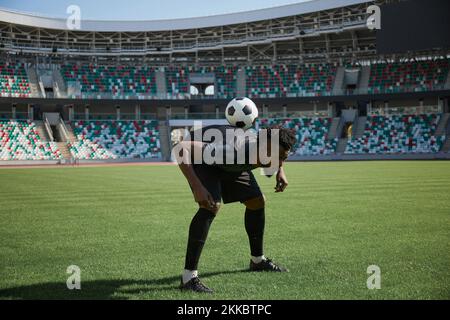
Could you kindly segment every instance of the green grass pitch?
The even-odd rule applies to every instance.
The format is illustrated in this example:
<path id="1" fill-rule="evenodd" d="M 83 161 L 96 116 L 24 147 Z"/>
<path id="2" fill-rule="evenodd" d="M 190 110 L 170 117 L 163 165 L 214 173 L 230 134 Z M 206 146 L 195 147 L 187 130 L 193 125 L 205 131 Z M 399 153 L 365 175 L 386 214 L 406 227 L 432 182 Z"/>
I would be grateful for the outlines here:
<path id="1" fill-rule="evenodd" d="M 450 299 L 450 161 L 400 161 L 395 162 L 365 162 L 287 163 L 286 170 L 290 184 L 284 194 L 274 194 L 274 178 L 257 177 L 267 197 L 265 254 L 289 268 L 291 272 L 286 274 L 256 273 L 245 272 L 249 261 L 248 242 L 243 223 L 244 207 L 240 204 L 224 205 L 213 224 L 200 263 L 200 276 L 216 293 L 210 296 L 181 292 L 177 289 L 183 267 L 188 227 L 196 207 L 187 184 L 176 166 L 78 167 L 0 170 L 0 299 L 7 299 L 261 299 Z M 369 290 L 366 285 L 368 265 L 378 265 L 381 270 L 381 289 Z M 67 290 L 68 265 L 78 265 L 81 270 L 81 290 Z"/>

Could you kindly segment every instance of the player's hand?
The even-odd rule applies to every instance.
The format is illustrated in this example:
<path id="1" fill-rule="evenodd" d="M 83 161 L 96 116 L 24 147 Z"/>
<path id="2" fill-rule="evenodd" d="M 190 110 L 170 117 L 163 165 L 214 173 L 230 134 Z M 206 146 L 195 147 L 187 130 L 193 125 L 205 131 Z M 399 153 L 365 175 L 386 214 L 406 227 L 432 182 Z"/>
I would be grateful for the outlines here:
<path id="1" fill-rule="evenodd" d="M 283 168 L 280 168 L 277 173 L 276 177 L 276 181 L 275 192 L 283 192 L 288 185 L 288 182 L 285 174 Z"/>
<path id="2" fill-rule="evenodd" d="M 193 190 L 194 198 L 197 203 L 203 207 L 214 209 L 216 207 L 216 203 L 213 198 L 212 196 L 205 187 L 201 186 L 199 187 L 198 187 Z"/>

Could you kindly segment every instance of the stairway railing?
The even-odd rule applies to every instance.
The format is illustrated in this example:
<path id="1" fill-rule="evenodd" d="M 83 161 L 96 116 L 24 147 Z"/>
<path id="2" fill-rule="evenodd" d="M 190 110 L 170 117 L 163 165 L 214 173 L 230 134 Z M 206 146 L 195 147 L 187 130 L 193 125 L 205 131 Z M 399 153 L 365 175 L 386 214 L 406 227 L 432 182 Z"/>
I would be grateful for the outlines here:
<path id="1" fill-rule="evenodd" d="M 60 130 L 62 133 L 66 142 L 70 142 L 70 136 L 68 132 L 68 130 L 63 120 L 60 117 L 59 122 L 59 124 Z"/>
<path id="2" fill-rule="evenodd" d="M 44 115 L 44 125 L 46 129 L 48 135 L 51 142 L 54 142 L 53 132 L 51 128 L 50 124 L 47 118 Z"/>

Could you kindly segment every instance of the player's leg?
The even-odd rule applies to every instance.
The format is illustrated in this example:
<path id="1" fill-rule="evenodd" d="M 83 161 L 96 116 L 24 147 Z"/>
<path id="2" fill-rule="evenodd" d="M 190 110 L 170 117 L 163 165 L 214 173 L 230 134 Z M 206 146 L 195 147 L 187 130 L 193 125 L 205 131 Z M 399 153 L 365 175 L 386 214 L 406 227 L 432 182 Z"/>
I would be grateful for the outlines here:
<path id="1" fill-rule="evenodd" d="M 250 270 L 255 271 L 260 271 L 264 270 L 271 271 L 288 271 L 285 268 L 275 265 L 271 260 L 264 257 L 263 248 L 265 221 L 265 197 L 261 191 L 252 171 L 247 171 L 228 179 L 222 180 L 222 194 L 223 202 L 226 203 L 239 201 L 246 206 L 245 215 L 245 227 L 249 240 L 251 257 L 250 266 Z"/>
<path id="2" fill-rule="evenodd" d="M 246 206 L 244 219 L 245 227 L 248 237 L 250 246 L 251 258 L 253 262 L 257 263 L 261 262 L 264 258 L 263 251 L 263 242 L 265 223 L 265 197 L 262 193 L 260 196 L 247 200 L 242 203 Z"/>
<path id="3" fill-rule="evenodd" d="M 218 207 L 213 210 L 200 206 L 192 220 L 189 229 L 189 233 L 185 261 L 184 271 L 182 276 L 183 288 L 198 291 L 210 292 L 212 291 L 198 281 L 198 265 L 203 248 L 207 238 L 210 227 L 218 211 Z"/>
<path id="4" fill-rule="evenodd" d="M 181 288 L 198 292 L 213 292 L 211 290 L 201 283 L 198 277 L 198 265 L 203 248 L 211 225 L 220 207 L 220 181 L 214 170 L 205 166 L 199 166 L 195 168 L 197 175 L 204 186 L 211 194 L 216 202 L 216 206 L 214 209 L 206 206 L 207 205 L 200 205 L 190 224 L 184 271 L 182 277 L 182 283 Z"/>
<path id="5" fill-rule="evenodd" d="M 265 198 L 252 172 L 250 171 L 246 171 L 244 172 L 235 174 L 231 174 L 226 178 L 222 180 L 222 196 L 225 203 L 234 202 L 238 201 L 246 205 L 245 220 L 245 226 L 249 239 L 252 259 L 260 259 L 263 255 L 263 239 L 265 220 L 264 209 L 265 211 Z"/>
<path id="6" fill-rule="evenodd" d="M 289 271 L 285 268 L 276 264 L 271 260 L 264 256 L 263 246 L 265 222 L 265 198 L 263 194 L 261 196 L 250 199 L 243 202 L 246 207 L 245 214 L 245 227 L 249 240 L 251 254 L 250 267 L 250 271 L 269 271 L 284 272 Z"/>

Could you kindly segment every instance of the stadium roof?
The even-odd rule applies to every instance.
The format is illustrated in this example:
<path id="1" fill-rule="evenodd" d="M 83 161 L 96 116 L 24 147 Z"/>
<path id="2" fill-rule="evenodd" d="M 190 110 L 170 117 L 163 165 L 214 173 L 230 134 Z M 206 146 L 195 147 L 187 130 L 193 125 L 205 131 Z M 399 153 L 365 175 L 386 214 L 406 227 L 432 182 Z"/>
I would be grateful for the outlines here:
<path id="1" fill-rule="evenodd" d="M 81 25 L 79 30 L 84 31 L 109 32 L 126 32 L 180 30 L 213 27 L 274 19 L 310 13 L 364 3 L 373 2 L 366 0 L 314 0 L 306 2 L 250 11 L 201 17 L 177 19 L 156 20 L 144 21 L 118 21 L 96 20 L 82 20 Z M 42 28 L 64 30 L 68 29 L 66 23 L 66 19 L 50 17 L 0 8 L 0 21 L 15 24 Z"/>

